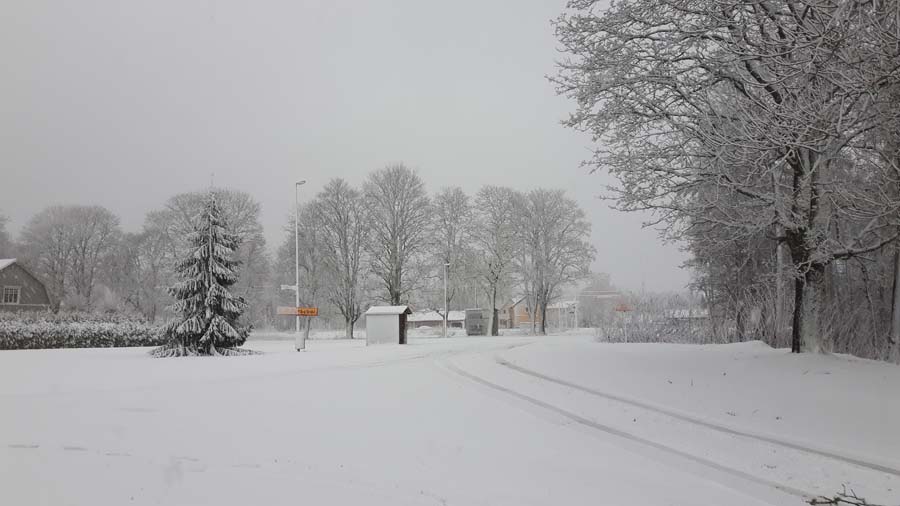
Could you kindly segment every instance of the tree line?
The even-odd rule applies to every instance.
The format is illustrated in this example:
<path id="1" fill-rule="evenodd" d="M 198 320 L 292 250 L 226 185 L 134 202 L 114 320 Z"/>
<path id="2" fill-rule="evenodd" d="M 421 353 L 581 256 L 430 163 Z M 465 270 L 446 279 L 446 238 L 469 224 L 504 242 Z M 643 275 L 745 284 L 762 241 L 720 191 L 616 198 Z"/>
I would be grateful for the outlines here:
<path id="1" fill-rule="evenodd" d="M 248 193 L 232 189 L 213 189 L 223 220 L 236 240 L 234 258 L 238 276 L 230 291 L 249 303 L 244 316 L 253 326 L 288 328 L 289 319 L 276 317 L 276 306 L 293 306 L 293 292 L 280 289 L 295 279 L 295 216 L 298 231 L 301 305 L 318 306 L 325 322 L 341 326 L 347 338 L 365 310 L 373 304 L 409 304 L 416 308 L 444 312 L 443 278 L 447 275 L 447 298 L 452 309 L 479 307 L 491 309 L 491 329 L 497 334 L 497 309 L 515 295 L 525 297 L 532 312 L 543 315 L 563 286 L 587 275 L 595 252 L 590 243 L 590 224 L 579 205 L 561 191 L 540 189 L 522 193 L 506 187 L 485 186 L 472 196 L 453 186 L 430 195 L 418 173 L 399 163 L 372 172 L 358 188 L 338 177 L 327 182 L 320 192 L 287 215 L 283 241 L 273 252 L 268 248 L 260 221 L 261 206 Z M 140 232 L 123 232 L 116 214 L 100 206 L 50 206 L 32 217 L 14 242 L 6 231 L 4 219 L 0 219 L 0 257 L 16 256 L 47 285 L 54 309 L 135 312 L 152 321 L 172 318 L 167 288 L 175 283 L 177 264 L 191 248 L 189 239 L 197 227 L 210 191 L 197 191 L 172 196 L 161 209 L 148 212 Z M 545 332 L 544 324 L 534 330 Z"/>
<path id="2" fill-rule="evenodd" d="M 588 163 L 598 170 L 607 170 L 619 180 L 607 194 L 623 211 L 650 210 L 666 236 L 683 242 L 691 254 L 695 288 L 703 293 L 719 325 L 735 327 L 739 338 L 760 338 L 801 351 L 841 351 L 879 358 L 900 354 L 900 252 L 900 32 L 899 1 L 773 0 L 750 2 L 738 0 L 624 0 L 605 8 L 594 0 L 572 0 L 554 25 L 565 56 L 553 81 L 577 106 L 566 124 L 591 133 L 598 146 Z"/>
<path id="3" fill-rule="evenodd" d="M 346 337 L 352 337 L 353 327 L 366 308 L 374 303 L 410 305 L 444 314 L 444 277 L 448 278 L 446 296 L 450 309 L 488 307 L 494 336 L 498 329 L 497 311 L 511 296 L 521 294 L 535 314 L 544 315 L 548 306 L 560 293 L 561 287 L 587 275 L 595 254 L 590 242 L 590 223 L 576 202 L 558 190 L 538 189 L 523 193 L 506 187 L 484 186 L 472 197 L 456 186 L 444 188 L 430 196 L 419 174 L 400 163 L 372 172 L 358 189 L 341 179 L 333 179 L 299 211 L 301 302 L 312 304 L 325 302 L 341 317 Z M 293 216 L 285 228 L 285 237 L 276 254 L 276 274 L 279 279 L 293 279 L 295 246 Z M 291 295 L 282 292 L 281 301 L 287 304 Z M 534 330 L 545 333 L 544 324 Z"/>

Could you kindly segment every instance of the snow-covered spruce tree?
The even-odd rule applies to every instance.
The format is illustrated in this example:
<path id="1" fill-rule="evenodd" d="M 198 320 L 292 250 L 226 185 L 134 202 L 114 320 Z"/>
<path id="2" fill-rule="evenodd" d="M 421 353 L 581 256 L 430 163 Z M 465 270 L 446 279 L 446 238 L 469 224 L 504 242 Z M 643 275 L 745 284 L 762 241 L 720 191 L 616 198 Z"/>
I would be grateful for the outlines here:
<path id="1" fill-rule="evenodd" d="M 227 289 L 237 282 L 235 269 L 240 263 L 232 258 L 240 243 L 236 235 L 228 229 L 212 191 L 208 199 L 196 222 L 195 229 L 188 236 L 189 247 L 186 257 L 176 265 L 175 271 L 182 280 L 167 290 L 176 300 L 171 309 L 182 316 L 165 326 L 162 330 L 169 340 L 168 344 L 154 350 L 152 354 L 158 357 L 204 355 L 224 355 L 247 354 L 252 352 L 236 349 L 245 342 L 250 329 L 239 324 L 238 319 L 248 305 L 242 297 L 235 296 Z"/>

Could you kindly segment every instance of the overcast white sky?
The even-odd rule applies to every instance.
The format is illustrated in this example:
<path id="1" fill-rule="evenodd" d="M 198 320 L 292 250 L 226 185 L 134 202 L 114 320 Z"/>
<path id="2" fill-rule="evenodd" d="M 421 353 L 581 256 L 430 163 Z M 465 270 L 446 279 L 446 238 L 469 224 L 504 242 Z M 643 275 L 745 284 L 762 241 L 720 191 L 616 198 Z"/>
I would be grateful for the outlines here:
<path id="1" fill-rule="evenodd" d="M 506 185 L 525 190 L 541 186 L 563 188 L 580 202 L 593 222 L 593 240 L 599 253 L 594 269 L 610 273 L 618 287 L 655 290 L 681 289 L 689 275 L 678 267 L 686 258 L 675 246 L 661 244 L 655 231 L 641 229 L 641 216 L 617 213 L 596 198 L 609 176 L 589 173 L 578 163 L 589 156 L 590 138 L 559 125 L 573 105 L 556 95 L 544 76 L 553 73 L 557 47 L 550 22 L 563 10 L 564 0 L 471 0 L 445 1 L 405 0 L 357 2 L 313 1 L 68 1 L 10 0 L 0 3 L 0 212 L 12 218 L 12 233 L 44 206 L 57 203 L 102 204 L 120 216 L 125 230 L 138 231 L 146 211 L 161 207 L 169 195 L 207 187 L 214 171 L 216 184 L 245 190 L 261 202 L 270 245 L 280 243 L 280 228 L 293 202 L 293 180 L 308 179 L 307 197 L 336 175 L 358 185 L 370 170 L 398 160 L 418 169 L 431 190 L 454 184 L 473 194 L 483 184 Z"/>

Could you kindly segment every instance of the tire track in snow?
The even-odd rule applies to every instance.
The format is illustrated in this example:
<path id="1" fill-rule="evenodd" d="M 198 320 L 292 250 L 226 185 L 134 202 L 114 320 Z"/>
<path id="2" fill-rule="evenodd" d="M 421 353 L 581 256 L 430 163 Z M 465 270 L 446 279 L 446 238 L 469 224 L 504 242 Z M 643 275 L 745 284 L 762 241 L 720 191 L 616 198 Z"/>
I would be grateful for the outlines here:
<path id="1" fill-rule="evenodd" d="M 635 399 L 621 396 L 587 387 L 538 372 L 510 362 L 495 354 L 495 361 L 501 365 L 517 372 L 584 392 L 602 398 L 630 405 L 714 430 L 731 435 L 747 438 L 839 461 L 845 463 L 895 476 L 900 478 L 900 470 L 884 465 L 870 462 L 840 454 L 826 450 L 813 448 L 805 445 L 780 438 L 747 432 L 709 421 Z"/>
<path id="2" fill-rule="evenodd" d="M 738 478 L 756 485 L 761 485 L 804 500 L 819 495 L 814 493 L 788 486 L 753 475 L 677 449 L 598 422 L 530 396 L 503 386 L 464 370 L 458 367 L 446 358 L 442 358 L 439 362 L 435 360 L 437 365 L 477 384 L 513 397 L 557 414 L 582 426 L 609 434 L 680 458 L 685 459 L 709 469 L 723 473 L 733 478 Z M 701 476 L 723 486 L 747 493 L 742 489 L 709 477 Z"/>

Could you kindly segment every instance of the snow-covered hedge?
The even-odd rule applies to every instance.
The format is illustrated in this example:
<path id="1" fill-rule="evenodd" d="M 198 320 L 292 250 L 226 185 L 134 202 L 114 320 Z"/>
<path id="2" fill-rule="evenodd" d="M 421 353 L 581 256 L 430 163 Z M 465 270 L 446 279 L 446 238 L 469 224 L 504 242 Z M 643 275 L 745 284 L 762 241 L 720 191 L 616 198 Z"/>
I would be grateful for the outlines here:
<path id="1" fill-rule="evenodd" d="M 0 313 L 0 350 L 21 349 L 113 347 L 157 346 L 164 344 L 165 340 L 156 326 L 133 317 L 115 314 L 63 313 Z"/>

